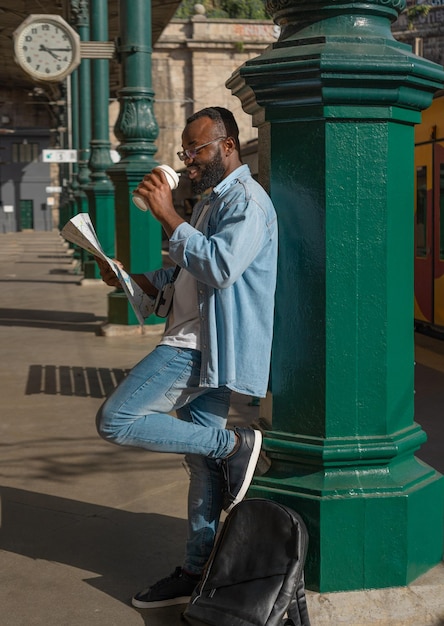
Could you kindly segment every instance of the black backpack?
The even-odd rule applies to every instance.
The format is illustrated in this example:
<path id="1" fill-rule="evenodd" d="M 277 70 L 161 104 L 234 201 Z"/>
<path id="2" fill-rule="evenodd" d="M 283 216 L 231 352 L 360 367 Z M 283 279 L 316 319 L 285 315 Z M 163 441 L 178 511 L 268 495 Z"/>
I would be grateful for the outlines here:
<path id="1" fill-rule="evenodd" d="M 227 517 L 202 576 L 182 616 L 185 623 L 195 626 L 310 626 L 304 588 L 303 571 L 308 545 L 308 534 L 304 523 L 299 515 L 286 506 L 266 499 L 254 498 L 244 500 L 234 507 Z"/>

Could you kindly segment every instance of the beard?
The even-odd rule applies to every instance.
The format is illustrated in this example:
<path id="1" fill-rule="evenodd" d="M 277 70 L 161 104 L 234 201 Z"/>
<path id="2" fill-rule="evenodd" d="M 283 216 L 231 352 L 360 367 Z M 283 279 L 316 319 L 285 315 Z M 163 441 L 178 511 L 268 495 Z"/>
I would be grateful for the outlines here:
<path id="1" fill-rule="evenodd" d="M 200 180 L 193 180 L 191 181 L 193 193 L 197 195 L 202 193 L 208 188 L 216 186 L 223 178 L 225 174 L 225 170 L 219 150 L 214 158 L 214 159 L 201 169 L 202 174 Z"/>

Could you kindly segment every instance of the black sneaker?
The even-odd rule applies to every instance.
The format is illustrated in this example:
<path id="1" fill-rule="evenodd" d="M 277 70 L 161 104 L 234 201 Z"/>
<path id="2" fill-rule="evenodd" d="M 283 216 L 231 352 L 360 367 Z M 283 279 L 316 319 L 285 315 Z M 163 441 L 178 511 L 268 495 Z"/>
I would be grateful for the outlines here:
<path id="1" fill-rule="evenodd" d="M 200 579 L 200 576 L 193 576 L 184 572 L 181 567 L 176 567 L 175 571 L 170 575 L 162 579 L 150 587 L 139 592 L 132 599 L 132 606 L 139 608 L 158 608 L 180 604 L 186 604 L 189 602 L 191 595 Z"/>
<path id="2" fill-rule="evenodd" d="M 243 499 L 253 478 L 257 462 L 260 454 L 262 442 L 262 435 L 259 430 L 246 428 L 234 428 L 235 433 L 239 436 L 239 445 L 235 452 L 229 456 L 222 459 L 222 468 L 225 479 L 224 502 L 223 506 L 224 510 L 228 512 Z"/>

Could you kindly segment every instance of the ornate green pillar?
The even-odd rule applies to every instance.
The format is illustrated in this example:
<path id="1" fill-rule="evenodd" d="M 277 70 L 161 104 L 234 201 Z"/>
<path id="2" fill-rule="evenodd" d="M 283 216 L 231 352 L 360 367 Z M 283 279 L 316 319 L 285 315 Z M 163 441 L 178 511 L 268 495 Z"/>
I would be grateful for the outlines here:
<path id="1" fill-rule="evenodd" d="M 67 92 L 68 110 L 71 110 L 70 121 L 71 126 L 70 131 L 70 148 L 78 151 L 79 147 L 79 109 L 78 68 L 68 76 L 66 80 L 69 81 Z M 70 164 L 70 177 L 68 193 L 69 199 L 69 214 L 68 219 L 60 226 L 63 227 L 68 220 L 79 212 L 78 207 L 79 189 L 78 174 L 79 168 L 77 162 Z M 71 245 L 74 250 L 74 258 L 80 262 L 83 258 L 83 249 L 71 243 Z"/>
<path id="2" fill-rule="evenodd" d="M 109 129 L 109 61 L 104 58 L 92 59 L 92 79 L 91 83 L 92 99 L 92 139 L 90 143 L 91 148 L 89 166 L 91 182 L 86 188 L 86 192 L 89 202 L 89 211 L 98 237 L 104 251 L 112 259 L 115 255 L 114 188 L 106 170 L 112 165 L 110 152 Z M 91 0 L 90 5 L 91 27 L 91 40 L 101 42 L 108 41 L 108 0 Z M 85 278 L 100 279 L 98 267 L 94 260 L 85 262 L 84 271 Z"/>
<path id="3" fill-rule="evenodd" d="M 88 200 L 86 194 L 86 188 L 90 181 L 88 164 L 90 153 L 91 129 L 91 83 L 90 60 L 82 58 L 81 63 L 78 69 L 79 111 L 79 135 L 78 158 L 78 179 L 79 187 L 77 193 L 77 198 L 78 212 L 89 212 L 89 207 Z M 88 0 L 71 0 L 71 10 L 74 17 L 74 25 L 79 34 L 81 41 L 88 41 L 90 32 L 89 27 L 89 19 Z"/>
<path id="4" fill-rule="evenodd" d="M 78 151 L 79 147 L 79 104 L 78 81 L 78 68 L 68 76 L 67 81 L 69 81 L 68 96 L 68 106 L 71 110 L 71 114 L 70 118 L 71 122 L 71 148 Z M 78 180 L 78 162 L 72 164 L 69 189 L 70 207 L 70 218 L 77 214 L 77 197 L 79 185 Z"/>
<path id="5" fill-rule="evenodd" d="M 357 2 L 270 0 L 267 7 L 282 30 L 280 40 L 260 56 L 244 64 L 227 83 L 259 128 L 260 172 L 277 208 L 280 231 L 280 249 L 272 371 L 273 416 L 271 429 L 266 433 L 265 446 L 272 461 L 271 472 L 255 480 L 249 494 L 281 501 L 301 512 L 308 526 L 311 540 L 306 571 L 308 587 L 324 592 L 405 585 L 442 560 L 444 479 L 433 469 L 414 457 L 427 436 L 414 421 L 413 255 L 413 127 L 444 79 L 442 68 L 411 53 L 410 47 L 393 40 L 389 24 L 404 7 L 404 0 Z"/>
<path id="6" fill-rule="evenodd" d="M 128 271 L 135 273 L 157 269 L 162 266 L 161 245 L 161 226 L 148 212 L 141 212 L 132 202 L 132 191 L 144 176 L 148 172 L 157 164 L 154 157 L 156 150 L 154 142 L 158 134 L 158 129 L 153 110 L 154 93 L 151 86 L 151 3 L 144 0 L 120 0 L 120 12 L 121 34 L 118 50 L 121 60 L 123 88 L 119 91 L 120 111 L 115 127 L 115 133 L 120 142 L 118 149 L 122 159 L 107 170 L 115 186 L 116 246 L 116 257 L 124 263 Z M 112 324 L 136 325 L 138 322 L 123 293 L 115 292 L 109 296 L 108 321 Z M 160 321 L 152 316 L 146 322 L 152 324 Z"/>

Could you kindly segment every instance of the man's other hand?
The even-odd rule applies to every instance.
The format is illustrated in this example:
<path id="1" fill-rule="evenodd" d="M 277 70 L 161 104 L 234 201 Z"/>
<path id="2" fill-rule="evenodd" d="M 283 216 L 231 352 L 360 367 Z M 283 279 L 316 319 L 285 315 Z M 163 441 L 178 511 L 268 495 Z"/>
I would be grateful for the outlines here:
<path id="1" fill-rule="evenodd" d="M 109 286 L 120 288 L 121 284 L 118 278 L 115 273 L 107 262 L 100 258 L 95 256 L 95 261 L 97 262 L 102 280 Z M 123 264 L 119 261 L 115 259 L 112 260 L 121 268 L 123 268 Z"/>

